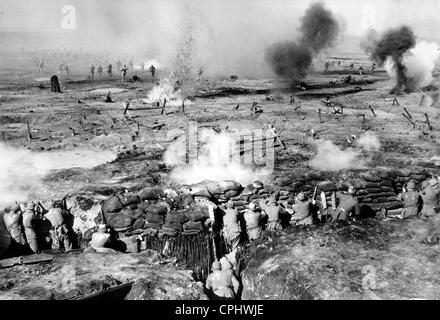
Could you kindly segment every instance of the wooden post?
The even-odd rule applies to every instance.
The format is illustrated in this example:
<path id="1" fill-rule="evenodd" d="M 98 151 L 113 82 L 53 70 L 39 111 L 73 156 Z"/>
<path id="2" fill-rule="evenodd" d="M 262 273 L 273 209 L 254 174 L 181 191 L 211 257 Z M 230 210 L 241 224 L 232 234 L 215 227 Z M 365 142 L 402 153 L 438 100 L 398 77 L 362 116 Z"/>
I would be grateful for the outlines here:
<path id="1" fill-rule="evenodd" d="M 129 108 L 129 102 L 122 102 L 123 107 L 124 105 L 124 110 L 123 114 L 125 117 L 127 113 Z"/>
<path id="2" fill-rule="evenodd" d="M 183 97 L 182 102 L 180 113 L 181 114 L 185 115 L 185 107 L 184 103 L 185 97 L 184 99 Z"/>
<path id="3" fill-rule="evenodd" d="M 402 113 L 402 114 L 413 126 L 414 129 L 416 125 L 414 121 L 408 117 L 405 113 Z"/>
<path id="4" fill-rule="evenodd" d="M 163 105 L 161 113 L 161 115 L 163 115 L 165 111 L 166 103 L 167 102 L 166 98 L 164 98 Z"/>
<path id="5" fill-rule="evenodd" d="M 413 119 L 413 118 L 406 108 L 405 107 L 403 108 L 406 113 L 411 120 Z"/>
<path id="6" fill-rule="evenodd" d="M 432 126 L 431 126 L 429 118 L 427 113 L 424 113 L 428 126 L 429 130 L 432 130 Z"/>
<path id="7" fill-rule="evenodd" d="M 61 91 L 58 79 L 59 78 L 55 75 L 50 78 L 51 86 L 51 91 L 54 92 L 60 93 Z"/>
<path id="8" fill-rule="evenodd" d="M 27 121 L 27 139 L 29 143 L 31 142 L 32 138 L 32 136 L 30 126 L 29 121 Z"/>
<path id="9" fill-rule="evenodd" d="M 320 125 L 322 123 L 321 110 L 322 109 L 318 109 L 319 119 Z"/>
<path id="10" fill-rule="evenodd" d="M 369 105 L 369 108 L 374 116 L 375 118 L 376 116 L 376 115 L 373 108 L 372 109 L 371 105 Z"/>

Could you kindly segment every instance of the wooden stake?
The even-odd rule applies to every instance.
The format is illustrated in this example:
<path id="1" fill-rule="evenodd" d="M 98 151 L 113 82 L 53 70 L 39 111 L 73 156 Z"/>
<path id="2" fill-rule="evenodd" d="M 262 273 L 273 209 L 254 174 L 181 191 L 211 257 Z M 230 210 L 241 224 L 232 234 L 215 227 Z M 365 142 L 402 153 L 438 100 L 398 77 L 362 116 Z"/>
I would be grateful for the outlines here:
<path id="1" fill-rule="evenodd" d="M 432 130 L 432 126 L 431 126 L 429 118 L 427 113 L 424 113 L 428 126 L 429 130 Z"/>
<path id="2" fill-rule="evenodd" d="M 29 121 L 27 121 L 27 131 L 28 133 L 27 138 L 29 143 L 31 142 L 32 138 L 32 136 L 30 126 Z"/>
<path id="3" fill-rule="evenodd" d="M 318 109 L 319 116 L 319 120 L 320 124 L 322 123 L 321 110 L 322 109 Z"/>
<path id="4" fill-rule="evenodd" d="M 373 108 L 372 109 L 371 105 L 369 105 L 369 108 L 374 116 L 375 118 L 376 116 L 376 115 Z"/>
<path id="5" fill-rule="evenodd" d="M 161 113 L 161 115 L 163 115 L 165 111 L 166 103 L 167 102 L 166 98 L 164 98 L 163 105 Z"/>
<path id="6" fill-rule="evenodd" d="M 416 125 L 414 121 L 408 117 L 405 113 L 402 113 L 402 114 L 413 126 L 414 129 Z"/>
<path id="7" fill-rule="evenodd" d="M 406 113 L 411 120 L 413 120 L 413 118 L 406 108 L 405 107 L 403 108 Z"/>

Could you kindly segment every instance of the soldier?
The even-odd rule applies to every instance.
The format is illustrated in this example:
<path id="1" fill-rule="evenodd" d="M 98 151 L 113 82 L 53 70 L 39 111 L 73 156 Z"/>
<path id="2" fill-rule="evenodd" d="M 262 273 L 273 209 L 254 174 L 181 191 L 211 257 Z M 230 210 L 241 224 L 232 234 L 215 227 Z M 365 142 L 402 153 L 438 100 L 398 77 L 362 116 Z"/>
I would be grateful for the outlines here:
<path id="1" fill-rule="evenodd" d="M 410 181 L 407 185 L 407 191 L 404 189 L 402 193 L 400 193 L 397 197 L 397 199 L 402 201 L 404 206 L 401 213 L 401 217 L 404 218 L 411 216 L 417 216 L 418 214 L 418 210 L 421 200 L 421 198 L 419 192 L 415 191 L 414 190 L 415 186 L 414 182 Z"/>
<path id="2" fill-rule="evenodd" d="M 230 299 L 234 299 L 239 288 L 240 283 L 231 271 L 225 270 L 221 270 L 221 266 L 220 262 L 216 261 L 212 264 L 212 272 L 207 278 L 205 286 L 207 289 L 212 291 L 216 298 Z"/>
<path id="3" fill-rule="evenodd" d="M 364 70 L 362 65 L 361 65 L 358 70 L 361 77 L 363 74 Z"/>
<path id="4" fill-rule="evenodd" d="M 23 214 L 23 224 L 25 232 L 27 242 L 30 248 L 34 253 L 38 253 L 39 252 L 38 243 L 38 239 L 36 231 L 36 226 L 38 218 L 34 211 L 35 207 L 35 203 L 31 202 L 27 205 L 25 212 Z"/>
<path id="5" fill-rule="evenodd" d="M 107 73 L 111 79 L 112 77 L 112 64 L 109 64 L 107 67 Z"/>
<path id="6" fill-rule="evenodd" d="M 51 224 L 50 235 L 52 242 L 52 249 L 57 250 L 61 248 L 61 241 L 64 246 L 64 250 L 67 252 L 72 250 L 72 243 L 69 236 L 69 230 L 66 225 L 64 221 L 63 213 L 61 208 L 55 206 L 54 202 L 50 200 L 48 207 L 48 211 L 45 216 L 45 219 L 49 220 Z"/>
<path id="7" fill-rule="evenodd" d="M 299 192 L 295 198 L 295 202 L 292 206 L 292 211 L 291 215 L 290 224 L 295 226 L 300 225 L 309 225 L 313 224 L 313 218 L 311 212 L 311 202 L 306 196 L 303 192 Z"/>
<path id="8" fill-rule="evenodd" d="M 119 59 L 116 63 L 116 66 L 117 70 L 120 70 L 122 65 L 121 61 Z"/>
<path id="9" fill-rule="evenodd" d="M 330 65 L 328 60 L 327 62 L 326 60 L 325 65 L 325 72 L 327 72 L 329 68 Z"/>
<path id="10" fill-rule="evenodd" d="M 268 221 L 266 227 L 267 230 L 282 230 L 282 226 L 281 226 L 279 217 L 280 209 L 276 202 L 275 196 L 271 196 L 268 200 L 267 202 L 263 200 L 260 200 L 259 204 L 261 208 L 265 213 L 268 217 Z"/>
<path id="11" fill-rule="evenodd" d="M 376 63 L 374 61 L 372 64 L 371 71 L 374 73 L 376 67 Z"/>
<path id="12" fill-rule="evenodd" d="M 128 69 L 125 64 L 124 66 L 121 70 L 122 82 L 124 82 L 126 75 L 126 74 L 128 70 Z"/>
<path id="13" fill-rule="evenodd" d="M 440 191 L 438 179 L 434 178 L 430 180 L 429 181 L 429 185 L 421 192 L 421 196 L 423 200 L 423 208 L 421 214 L 421 216 L 429 217 L 432 216 L 436 214 L 436 208 L 439 208 Z"/>
<path id="14" fill-rule="evenodd" d="M 95 69 L 94 65 L 91 65 L 90 70 L 91 78 L 93 81 L 94 77 L 94 73 Z"/>
<path id="15" fill-rule="evenodd" d="M 339 204 L 337 208 L 333 211 L 332 216 L 332 222 L 339 221 L 346 221 L 350 215 L 354 213 L 355 217 L 360 215 L 360 208 L 357 200 L 354 196 L 356 191 L 354 187 L 350 186 L 347 192 L 337 192 L 336 196 L 339 198 Z"/>
<path id="16" fill-rule="evenodd" d="M 290 102 L 289 103 L 290 105 L 294 105 L 295 101 L 294 97 L 292 94 L 290 97 Z"/>
<path id="17" fill-rule="evenodd" d="M 231 251 L 235 249 L 239 245 L 241 236 L 241 229 L 238 220 L 238 212 L 235 208 L 233 201 L 229 200 L 226 205 L 227 209 L 225 210 L 225 214 L 223 218 L 223 232 L 225 241 L 227 246 Z"/>
<path id="18" fill-rule="evenodd" d="M 3 217 L 6 228 L 14 241 L 22 246 L 26 246 L 26 242 L 23 230 L 22 223 L 22 213 L 19 205 L 15 203 L 9 210 L 5 210 L 5 213 Z"/>
<path id="19" fill-rule="evenodd" d="M 354 67 L 354 62 L 350 62 L 352 63 L 348 66 L 350 66 L 350 70 L 353 71 Z"/>
<path id="20" fill-rule="evenodd" d="M 101 65 L 99 65 L 97 69 L 98 75 L 101 79 L 103 69 Z"/>
<path id="21" fill-rule="evenodd" d="M 110 243 L 110 235 L 107 231 L 107 228 L 105 224 L 99 224 L 97 232 L 93 233 L 92 236 L 90 243 L 91 247 L 95 249 L 104 248 L 108 247 Z"/>
<path id="22" fill-rule="evenodd" d="M 258 239 L 261 235 L 262 231 L 262 228 L 260 224 L 260 220 L 265 214 L 259 213 L 261 212 L 256 211 L 256 205 L 253 201 L 249 205 L 249 207 L 244 214 L 244 218 L 246 223 L 246 230 L 248 237 L 250 241 Z"/>
<path id="23" fill-rule="evenodd" d="M 156 67 L 155 69 L 154 65 L 151 65 L 149 68 L 150 73 L 151 71 L 152 77 L 153 79 L 155 77 Z"/>

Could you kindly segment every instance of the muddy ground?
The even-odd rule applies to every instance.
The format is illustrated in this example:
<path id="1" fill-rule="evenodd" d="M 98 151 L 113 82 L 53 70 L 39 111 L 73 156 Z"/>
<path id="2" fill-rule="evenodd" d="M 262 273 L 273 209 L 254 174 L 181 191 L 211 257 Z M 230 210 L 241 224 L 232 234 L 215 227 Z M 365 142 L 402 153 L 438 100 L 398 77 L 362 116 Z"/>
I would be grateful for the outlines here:
<path id="1" fill-rule="evenodd" d="M 310 141 L 309 132 L 313 128 L 319 138 L 330 140 L 343 149 L 349 146 L 347 136 L 360 135 L 368 130 L 376 135 L 381 143 L 380 150 L 369 155 L 364 165 L 368 167 L 404 167 L 409 165 L 420 164 L 438 170 L 440 150 L 439 131 L 440 127 L 439 102 L 420 104 L 421 92 L 397 95 L 400 106 L 393 106 L 390 91 L 394 84 L 383 70 L 361 76 L 344 66 L 340 70 L 328 72 L 313 72 L 304 80 L 305 90 L 286 80 L 229 80 L 207 79 L 192 83 L 185 115 L 178 115 L 176 107 L 167 107 L 165 115 L 161 115 L 161 110 L 142 101 L 159 81 L 146 73 L 137 72 L 141 80 L 121 83 L 119 77 L 90 80 L 85 73 L 72 75 L 70 80 L 60 75 L 62 93 L 51 93 L 48 82 L 34 79 L 52 76 L 50 70 L 39 76 L 25 68 L 2 69 L 0 80 L 0 133 L 4 143 L 10 146 L 28 149 L 35 153 L 87 150 L 86 158 L 94 157 L 102 151 L 110 152 L 112 156 L 99 158 L 100 165 L 90 168 L 83 168 L 80 161 L 63 169 L 50 170 L 43 178 L 43 183 L 27 192 L 30 199 L 60 198 L 66 194 L 88 194 L 103 198 L 114 193 L 158 184 L 167 185 L 172 184 L 169 174 L 170 168 L 163 163 L 163 152 L 172 141 L 166 134 L 173 128 L 187 130 L 189 121 L 197 121 L 198 126 L 245 126 L 259 128 L 269 123 L 274 125 L 287 146 L 286 150 L 277 147 L 273 177 L 280 176 L 288 172 L 309 170 L 309 162 L 314 156 L 316 147 Z M 259 273 L 266 258 L 280 259 L 289 266 L 279 268 L 288 275 L 295 268 L 299 280 L 292 281 L 293 293 L 285 290 L 285 283 L 264 293 L 270 286 L 245 283 L 244 298 L 283 298 L 362 299 L 362 265 L 373 265 L 377 269 L 377 297 L 393 299 L 439 298 L 438 267 L 438 247 L 430 247 L 420 244 L 421 235 L 432 224 L 428 221 L 408 222 L 368 222 L 356 227 L 327 227 L 306 232 L 291 230 L 277 239 L 273 252 L 249 266 L 248 276 Z M 23 284 L 11 269 L 5 285 L 13 296 L 20 289 L 20 296 L 27 298 L 26 288 L 47 286 L 50 270 L 37 271 L 44 274 L 33 283 Z M 337 106 L 344 106 L 343 114 L 332 114 L 321 101 L 329 95 Z M 123 118 L 123 101 L 130 101 L 129 113 L 139 124 L 139 135 L 135 138 L 136 124 Z M 257 116 L 250 114 L 250 107 L 254 101 L 263 107 L 264 112 Z M 121 88 L 125 91 L 110 93 L 114 103 L 104 103 L 108 88 Z M 352 76 L 353 84 L 335 84 L 330 82 L 348 75 Z M 301 109 L 295 110 L 289 103 L 291 93 L 301 102 Z M 407 109 L 416 123 L 415 128 L 403 115 L 403 106 Z M 126 259 L 123 255 L 109 258 L 113 267 Z M 132 268 L 130 272 L 152 272 L 148 263 L 139 269 Z M 57 256 L 57 262 L 75 260 L 75 255 Z M 436 76 L 433 83 L 434 90 L 425 94 L 434 95 L 440 79 Z M 428 128 L 424 113 L 428 115 L 432 128 Z M 318 108 L 322 109 L 322 123 L 319 123 Z M 32 131 L 28 141 L 27 121 Z M 364 66 L 371 63 L 359 57 Z M 420 237 L 410 238 L 411 233 L 420 234 Z M 114 272 L 108 270 L 100 275 L 110 275 Z M 371 234 L 364 234 L 368 228 L 372 228 Z M 271 282 L 267 275 L 261 280 Z M 102 93 L 91 91 L 103 88 Z M 284 276 L 273 275 L 283 281 Z M 374 109 L 375 115 L 370 111 L 369 106 Z M 326 241 L 332 245 L 321 244 Z"/>

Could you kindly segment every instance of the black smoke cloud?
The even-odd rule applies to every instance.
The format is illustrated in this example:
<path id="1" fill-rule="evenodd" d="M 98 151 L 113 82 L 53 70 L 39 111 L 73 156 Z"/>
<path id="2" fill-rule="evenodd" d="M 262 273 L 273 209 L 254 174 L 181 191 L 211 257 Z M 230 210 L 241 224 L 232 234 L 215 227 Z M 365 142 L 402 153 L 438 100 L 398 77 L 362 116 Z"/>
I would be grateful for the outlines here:
<path id="1" fill-rule="evenodd" d="M 305 15 L 301 19 L 299 30 L 301 34 L 300 38 L 298 42 L 290 41 L 276 43 L 270 46 L 266 49 L 265 58 L 276 74 L 281 77 L 297 80 L 305 77 L 312 63 L 313 56 L 317 55 L 323 49 L 333 46 L 340 30 L 340 26 L 330 10 L 326 9 L 322 3 L 315 3 L 305 11 Z"/>
<path id="2" fill-rule="evenodd" d="M 416 37 L 412 30 L 407 26 L 403 26 L 397 29 L 392 29 L 383 34 L 381 38 L 377 40 L 371 54 L 373 59 L 381 65 L 383 65 L 387 58 L 391 58 L 393 62 L 395 70 L 396 70 L 397 82 L 393 90 L 397 92 L 411 90 L 406 73 L 406 68 L 402 61 L 405 53 L 410 49 L 415 47 L 416 43 Z"/>

